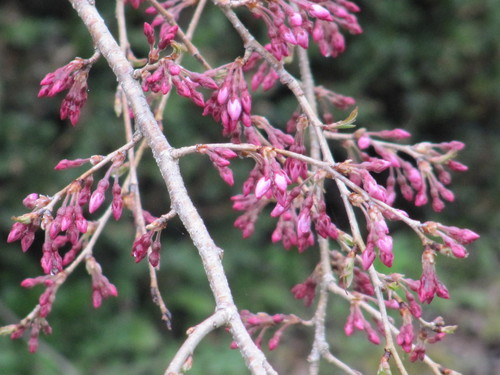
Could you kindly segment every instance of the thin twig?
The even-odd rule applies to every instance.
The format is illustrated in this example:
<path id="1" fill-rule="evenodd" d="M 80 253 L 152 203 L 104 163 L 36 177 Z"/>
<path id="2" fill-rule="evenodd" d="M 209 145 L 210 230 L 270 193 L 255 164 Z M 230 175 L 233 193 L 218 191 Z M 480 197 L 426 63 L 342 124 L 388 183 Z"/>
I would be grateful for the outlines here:
<path id="1" fill-rule="evenodd" d="M 194 327 L 190 328 L 188 331 L 188 337 L 176 353 L 174 357 L 170 362 L 165 372 L 165 375 L 174 374 L 180 374 L 183 365 L 193 353 L 195 349 L 204 337 L 214 330 L 224 325 L 227 321 L 228 317 L 224 314 L 228 312 L 224 310 L 218 310 L 208 318 Z"/>

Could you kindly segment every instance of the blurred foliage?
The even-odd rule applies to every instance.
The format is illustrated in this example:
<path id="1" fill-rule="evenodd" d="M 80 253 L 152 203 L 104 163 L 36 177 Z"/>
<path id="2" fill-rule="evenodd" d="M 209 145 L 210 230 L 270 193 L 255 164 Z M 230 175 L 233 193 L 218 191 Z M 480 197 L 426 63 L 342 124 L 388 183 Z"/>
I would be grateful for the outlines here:
<path id="1" fill-rule="evenodd" d="M 363 11 L 359 16 L 365 31 L 361 36 L 348 36 L 347 51 L 335 60 L 323 60 L 314 46 L 312 50 L 317 82 L 358 100 L 360 111 L 358 125 L 372 129 L 402 127 L 412 132 L 414 142 L 458 139 L 468 144 L 460 159 L 471 168 L 466 174 L 454 175 L 453 189 L 458 199 L 442 214 L 436 215 L 427 209 L 412 209 L 412 214 L 472 229 L 482 235 L 466 261 L 440 259 L 439 274 L 452 293 L 452 300 L 433 303 L 426 314 L 440 314 L 461 327 L 455 335 L 434 347 L 435 358 L 469 375 L 497 374 L 500 348 L 500 288 L 498 244 L 500 213 L 500 136 L 500 6 L 493 0 L 394 1 L 359 1 Z M 61 159 L 109 152 L 123 143 L 121 124 L 112 111 L 116 82 L 104 61 L 99 61 L 90 74 L 90 95 L 79 126 L 73 127 L 57 118 L 61 97 L 37 100 L 38 83 L 45 74 L 67 63 L 75 56 L 89 57 L 92 53 L 91 39 L 67 2 L 54 0 L 41 2 L 3 1 L 0 5 L 0 221 L 2 248 L 0 255 L 0 324 L 12 323 L 32 310 L 42 289 L 24 290 L 18 285 L 24 278 L 39 275 L 40 246 L 35 246 L 26 254 L 21 254 L 17 244 L 4 244 L 13 216 L 24 212 L 20 201 L 30 192 L 53 194 L 77 175 L 75 171 L 54 172 L 52 168 Z M 146 264 L 136 265 L 130 255 L 133 229 L 130 214 L 119 223 L 112 223 L 96 248 L 96 256 L 110 280 L 118 286 L 119 298 L 105 301 L 99 310 L 92 309 L 90 301 L 90 278 L 80 269 L 59 293 L 49 320 L 54 329 L 36 355 L 30 355 L 24 342 L 0 339 L 0 374 L 161 374 L 190 326 L 212 313 L 213 303 L 199 259 L 180 223 L 174 222 L 163 235 L 162 269 L 159 275 L 163 295 L 173 313 L 173 330 L 169 333 L 161 323 L 159 311 L 150 299 Z M 262 216 L 255 235 L 245 242 L 231 224 L 236 216 L 227 197 L 239 191 L 223 185 L 207 160 L 194 154 L 180 163 L 190 191 L 218 244 L 225 249 L 224 263 L 239 307 L 253 311 L 283 312 L 308 317 L 312 313 L 289 293 L 289 288 L 307 278 L 318 257 L 312 250 L 301 255 L 268 244 L 273 221 Z M 207 118 L 201 118 L 199 109 L 173 94 L 165 115 L 165 132 L 174 146 L 220 140 L 220 127 Z M 243 53 L 236 33 L 228 32 L 229 23 L 210 5 L 194 40 L 208 60 L 220 65 Z M 333 302 L 330 330 L 333 351 L 356 368 L 371 374 L 380 354 L 360 333 L 346 340 L 342 330 L 348 306 L 343 302 Z M 234 374 L 246 371 L 238 353 L 229 349 L 230 337 L 221 330 L 210 335 L 196 350 L 191 374 Z M 311 341 L 311 331 L 291 328 L 283 337 L 283 345 L 271 354 L 271 359 L 283 373 L 301 374 Z M 157 215 L 167 212 L 169 201 L 151 156 L 147 155 L 140 171 L 145 207 Z M 296 106 L 286 90 L 277 88 L 267 96 L 257 93 L 255 111 L 267 116 L 275 123 L 284 125 Z M 419 249 L 411 233 L 395 228 L 396 271 L 418 276 L 420 272 Z M 145 54 L 141 15 L 128 10 L 130 24 L 138 26 L 129 37 L 138 55 Z M 238 187 L 251 165 L 246 160 L 233 162 Z M 97 2 L 109 24 L 114 28 L 113 2 Z M 184 64 L 192 69 L 199 69 L 196 61 L 187 57 Z M 250 27 L 260 33 L 254 19 L 244 16 Z M 422 374 L 429 370 L 419 367 L 415 371 Z M 295 62 L 289 67 L 296 72 Z M 321 370 L 331 373 L 326 365 Z"/>

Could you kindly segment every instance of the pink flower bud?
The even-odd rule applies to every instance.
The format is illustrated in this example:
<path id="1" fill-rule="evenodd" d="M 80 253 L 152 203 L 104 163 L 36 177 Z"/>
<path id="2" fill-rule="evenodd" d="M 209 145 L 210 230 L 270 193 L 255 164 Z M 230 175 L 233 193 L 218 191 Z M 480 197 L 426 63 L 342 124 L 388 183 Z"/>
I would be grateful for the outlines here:
<path id="1" fill-rule="evenodd" d="M 297 40 L 296 40 L 295 36 L 290 29 L 283 24 L 282 24 L 279 29 L 280 35 L 283 40 L 288 43 L 295 45 L 297 44 Z"/>
<path id="2" fill-rule="evenodd" d="M 269 350 L 271 350 L 271 351 L 277 348 L 279 344 L 281 336 L 282 331 L 279 330 L 275 332 L 275 333 L 269 341 L 268 344 Z"/>
<path id="3" fill-rule="evenodd" d="M 21 240 L 21 247 L 23 252 L 26 252 L 31 246 L 33 242 L 35 237 L 35 233 L 32 231 L 28 231 L 23 237 Z"/>
<path id="4" fill-rule="evenodd" d="M 30 209 L 34 209 L 36 205 L 36 201 L 38 200 L 39 196 L 37 193 L 31 193 L 33 194 L 29 194 L 25 199 L 24 197 L 23 204 L 24 206 Z"/>
<path id="5" fill-rule="evenodd" d="M 170 63 L 168 67 L 170 75 L 179 75 L 181 71 L 181 69 L 179 65 L 172 63 L 171 64 Z"/>
<path id="6" fill-rule="evenodd" d="M 146 36 L 148 43 L 150 46 L 154 45 L 155 41 L 154 33 L 154 29 L 153 28 L 149 23 L 145 22 L 144 25 L 144 35 Z"/>
<path id="7" fill-rule="evenodd" d="M 227 110 L 229 115 L 231 119 L 235 121 L 238 120 L 241 114 L 242 108 L 240 100 L 237 98 L 234 98 L 230 99 L 227 105 Z"/>
<path id="8" fill-rule="evenodd" d="M 28 230 L 28 226 L 19 222 L 15 222 L 12 227 L 11 231 L 9 233 L 7 241 L 9 243 L 11 243 L 21 239 L 27 232 Z"/>
<path id="9" fill-rule="evenodd" d="M 284 172 L 280 171 L 274 173 L 274 183 L 275 185 L 280 191 L 285 192 L 287 189 L 288 185 L 288 181 Z"/>
<path id="10" fill-rule="evenodd" d="M 463 172 L 468 170 L 468 167 L 465 165 L 459 162 L 452 160 L 451 160 L 447 162 L 447 166 L 451 169 L 458 172 Z"/>
<path id="11" fill-rule="evenodd" d="M 426 192 L 423 189 L 418 192 L 416 197 L 415 200 L 415 205 L 418 206 L 422 206 L 426 204 L 427 204 L 428 200 Z"/>
<path id="12" fill-rule="evenodd" d="M 401 346 L 404 351 L 408 353 L 410 352 L 412 348 L 412 344 L 414 337 L 413 327 L 411 323 L 404 325 L 401 327 L 400 332 L 397 337 L 397 344 Z"/>
<path id="13" fill-rule="evenodd" d="M 408 132 L 402 129 L 396 128 L 398 129 L 380 131 L 376 133 L 376 135 L 382 138 L 387 138 L 394 139 L 398 140 L 405 139 L 411 136 L 412 135 Z"/>
<path id="14" fill-rule="evenodd" d="M 89 205 L 89 212 L 92 213 L 96 211 L 97 211 L 104 201 L 105 197 L 105 192 L 108 188 L 109 186 L 109 182 L 107 179 L 103 178 L 100 182 L 99 180 L 98 186 L 96 189 L 92 194 L 90 198 Z"/>
<path id="15" fill-rule="evenodd" d="M 467 229 L 463 229 L 451 226 L 450 227 L 446 227 L 442 226 L 443 227 L 439 229 L 442 229 L 457 241 L 462 244 L 466 245 L 471 243 L 477 240 L 480 236 L 476 233 L 471 230 Z"/>
<path id="16" fill-rule="evenodd" d="M 379 337 L 373 328 L 370 327 L 372 326 L 367 325 L 365 328 L 368 340 L 372 343 L 376 345 L 379 345 L 380 343 L 380 339 Z"/>
<path id="17" fill-rule="evenodd" d="M 318 4 L 314 3 L 313 3 L 310 8 L 311 9 L 308 9 L 311 16 L 315 17 L 321 20 L 327 21 L 331 21 L 334 19 L 333 18 L 329 11 L 325 8 Z"/>
<path id="18" fill-rule="evenodd" d="M 357 142 L 359 148 L 361 149 L 365 149 L 369 147 L 371 143 L 371 140 L 369 136 L 365 135 L 364 135 L 360 137 Z"/>
<path id="19" fill-rule="evenodd" d="M 278 324 L 282 323 L 283 322 L 285 318 L 283 314 L 276 314 L 272 316 L 273 323 Z"/>
<path id="20" fill-rule="evenodd" d="M 271 181 L 270 179 L 265 177 L 261 177 L 257 182 L 256 186 L 255 187 L 255 197 L 258 199 L 262 198 L 269 190 L 271 186 Z"/>
<path id="21" fill-rule="evenodd" d="M 56 170 L 60 170 L 77 167 L 82 165 L 88 162 L 89 161 L 88 157 L 87 159 L 78 159 L 72 160 L 64 159 L 59 162 L 54 168 Z"/>
<path id="22" fill-rule="evenodd" d="M 468 254 L 467 250 L 461 245 L 455 242 L 448 242 L 447 244 L 450 248 L 452 251 L 452 253 L 455 257 L 460 258 L 465 258 Z"/>
<path id="23" fill-rule="evenodd" d="M 324 36 L 324 32 L 320 22 L 318 21 L 316 21 L 312 32 L 313 39 L 315 42 L 319 42 L 323 40 Z"/>
<path id="24" fill-rule="evenodd" d="M 302 16 L 298 12 L 294 12 L 289 18 L 289 22 L 291 26 L 296 27 L 301 26 L 303 22 Z"/>
<path id="25" fill-rule="evenodd" d="M 233 186 L 234 184 L 234 178 L 231 169 L 230 169 L 226 167 L 222 168 L 219 168 L 219 174 L 225 183 L 226 182 L 229 186 Z"/>
<path id="26" fill-rule="evenodd" d="M 118 182 L 118 180 L 115 180 L 112 189 L 113 200 L 112 201 L 112 211 L 114 219 L 118 221 L 120 218 L 122 213 L 123 207 L 123 201 L 121 195 L 121 188 Z"/>
<path id="27" fill-rule="evenodd" d="M 229 95 L 229 90 L 227 86 L 225 85 L 218 91 L 217 98 L 217 102 L 221 105 L 225 104 L 227 102 Z"/>
<path id="28" fill-rule="evenodd" d="M 298 45 L 305 49 L 307 49 L 309 45 L 309 41 L 308 34 L 306 30 L 302 28 L 298 28 L 294 30 L 296 39 Z"/>
<path id="29" fill-rule="evenodd" d="M 367 246 L 365 250 L 361 255 L 362 261 L 362 266 L 364 270 L 368 270 L 373 263 L 376 257 L 376 255 L 372 248 Z"/>
<path id="30" fill-rule="evenodd" d="M 309 233 L 311 229 L 310 227 L 311 225 L 311 220 L 310 211 L 304 211 L 299 214 L 299 216 L 297 220 L 297 233 L 299 237 Z"/>
<path id="31" fill-rule="evenodd" d="M 146 233 L 137 239 L 136 240 L 133 245 L 132 250 L 132 254 L 135 259 L 136 263 L 140 262 L 147 254 L 148 249 L 151 245 L 151 239 L 154 232 L 150 232 L 152 231 Z"/>
<path id="32" fill-rule="evenodd" d="M 247 320 L 247 324 L 252 325 L 259 325 L 263 323 L 262 319 L 259 316 L 255 315 L 254 316 L 250 316 Z"/>

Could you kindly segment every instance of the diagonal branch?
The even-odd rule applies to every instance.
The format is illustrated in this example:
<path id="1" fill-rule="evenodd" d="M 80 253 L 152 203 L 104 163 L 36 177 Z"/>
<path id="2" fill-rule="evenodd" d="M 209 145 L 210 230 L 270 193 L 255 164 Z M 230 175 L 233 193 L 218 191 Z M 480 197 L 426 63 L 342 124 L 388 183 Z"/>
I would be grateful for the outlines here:
<path id="1" fill-rule="evenodd" d="M 173 208 L 179 216 L 199 253 L 215 299 L 217 309 L 227 310 L 227 323 L 243 357 L 249 369 L 255 374 L 276 374 L 261 351 L 257 347 L 246 330 L 240 318 L 232 297 L 228 282 L 221 262 L 222 250 L 215 244 L 198 212 L 190 199 L 180 172 L 178 163 L 171 155 L 171 147 L 158 125 L 150 109 L 139 83 L 133 79 L 133 68 L 112 35 L 95 7 L 87 0 L 69 0 L 89 31 L 96 46 L 108 62 L 127 97 L 133 110 L 138 127 L 147 141 L 162 175 L 170 196 Z"/>

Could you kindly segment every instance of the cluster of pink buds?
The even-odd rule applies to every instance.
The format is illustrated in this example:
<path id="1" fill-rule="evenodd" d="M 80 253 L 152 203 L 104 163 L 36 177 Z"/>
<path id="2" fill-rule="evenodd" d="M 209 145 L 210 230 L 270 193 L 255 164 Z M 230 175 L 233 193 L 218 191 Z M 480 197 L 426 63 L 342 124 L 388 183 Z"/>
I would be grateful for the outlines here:
<path id="1" fill-rule="evenodd" d="M 146 92 L 150 90 L 156 93 L 160 92 L 165 95 L 171 90 L 172 84 L 176 89 L 177 93 L 181 96 L 191 99 L 197 106 L 205 107 L 205 101 L 203 95 L 197 90 L 201 87 L 216 90 L 218 86 L 212 78 L 206 74 L 201 74 L 189 71 L 183 68 L 168 57 L 160 59 L 153 73 L 145 69 L 142 79 L 142 88 Z"/>
<path id="2" fill-rule="evenodd" d="M 253 91 L 257 90 L 261 86 L 264 91 L 271 89 L 278 80 L 279 76 L 277 72 L 271 67 L 267 61 L 263 60 L 261 56 L 257 53 L 253 53 L 247 61 L 243 68 L 244 73 L 254 69 L 260 60 L 261 62 L 257 70 L 252 76 L 251 83 L 251 87 Z M 265 46 L 266 50 L 270 51 L 272 45 L 268 44 Z"/>
<path id="3" fill-rule="evenodd" d="M 40 84 L 42 86 L 37 97 L 51 97 L 65 90 L 69 90 L 61 105 L 60 112 L 61 119 L 69 118 L 72 125 L 76 125 L 80 117 L 81 110 L 86 102 L 87 98 L 88 85 L 87 84 L 88 74 L 93 62 L 94 61 L 78 58 L 64 66 L 51 73 L 48 73 L 43 79 Z"/>
<path id="4" fill-rule="evenodd" d="M 412 316 L 410 312 L 407 308 L 404 307 L 400 309 L 403 321 L 403 325 L 401 326 L 400 331 L 396 339 L 397 344 L 407 353 L 411 353 L 413 342 L 415 337 L 414 332 L 412 321 Z"/>
<path id="5" fill-rule="evenodd" d="M 259 332 L 255 340 L 256 345 L 260 348 L 265 334 L 268 330 L 282 324 L 282 326 L 278 328 L 268 342 L 268 346 L 269 350 L 273 350 L 277 348 L 280 342 L 283 333 L 285 329 L 292 325 L 300 323 L 300 319 L 294 315 L 290 315 L 278 314 L 272 315 L 262 312 L 254 314 L 247 310 L 240 311 L 240 316 L 248 331 L 251 335 Z M 231 349 L 236 349 L 237 345 L 233 342 L 231 345 Z"/>
<path id="6" fill-rule="evenodd" d="M 18 324 L 13 332 L 10 337 L 12 339 L 20 339 L 28 327 L 30 330 L 30 336 L 28 342 L 28 346 L 30 353 L 34 353 L 37 351 L 39 342 L 39 336 L 42 331 L 45 335 L 49 335 L 52 333 L 52 329 L 45 318 L 37 316 L 29 321 L 23 324 Z"/>
<path id="7" fill-rule="evenodd" d="M 148 250 L 151 249 L 149 253 L 149 260 L 150 264 L 154 267 L 158 267 L 160 263 L 160 255 L 161 245 L 160 240 L 161 234 L 161 230 L 150 230 L 136 239 L 132 247 L 132 255 L 135 259 L 136 263 L 140 262 L 143 259 L 148 255 Z"/>
<path id="8" fill-rule="evenodd" d="M 387 181 L 387 203 L 392 204 L 395 198 L 395 188 L 396 182 L 400 187 L 401 193 L 406 200 L 413 201 L 416 206 L 421 206 L 428 203 L 428 189 L 432 200 L 432 208 L 439 213 L 444 207 L 443 199 L 450 202 L 455 200 L 454 194 L 445 186 L 451 183 L 451 175 L 444 167 L 457 171 L 466 171 L 467 167 L 453 159 L 458 151 L 464 147 L 463 143 L 456 141 L 439 143 L 439 144 L 422 143 L 411 146 L 394 147 L 390 143 L 377 141 L 373 137 L 391 140 L 399 140 L 407 138 L 411 135 L 402 129 L 398 129 L 375 132 L 366 132 L 363 128 L 354 133 L 360 150 L 365 150 L 371 147 L 381 158 L 390 164 L 390 172 Z M 398 151 L 402 152 L 416 160 L 416 167 L 404 158 L 398 155 Z M 360 152 L 364 160 L 371 160 L 378 159 L 372 157 L 365 152 Z"/>
<path id="9" fill-rule="evenodd" d="M 86 268 L 92 279 L 92 300 L 94 308 L 100 307 L 103 299 L 113 296 L 116 297 L 118 294 L 116 287 L 111 283 L 109 282 L 108 278 L 103 275 L 101 266 L 97 262 L 93 256 L 86 258 Z"/>
<path id="10" fill-rule="evenodd" d="M 64 279 L 64 274 L 56 277 L 47 275 L 45 276 L 41 276 L 34 278 L 28 278 L 22 281 L 21 286 L 27 288 L 31 288 L 37 285 L 45 285 L 45 291 L 40 295 L 39 299 L 39 303 L 40 309 L 38 313 L 38 317 L 46 318 L 50 312 L 54 301 L 56 296 L 57 289 Z"/>
<path id="11" fill-rule="evenodd" d="M 155 47 L 156 37 L 155 39 L 154 27 L 145 21 L 144 26 L 144 35 L 146 36 L 150 49 L 148 59 L 150 64 L 157 62 L 159 58 L 160 52 L 165 49 L 171 45 L 175 37 L 178 30 L 178 26 L 172 26 L 167 23 L 163 23 L 160 28 L 160 32 L 159 39 L 157 47 Z"/>
<path id="12" fill-rule="evenodd" d="M 447 333 L 451 333 L 455 330 L 456 326 L 441 327 L 438 323 L 433 330 L 435 333 L 431 336 L 426 328 L 422 327 L 419 332 L 416 339 L 416 343 L 413 348 L 410 354 L 410 361 L 414 362 L 418 360 L 424 360 L 426 352 L 426 344 L 433 344 L 440 341 L 445 337 Z M 439 323 L 440 318 L 436 319 Z"/>
<path id="13" fill-rule="evenodd" d="M 369 341 L 375 344 L 380 344 L 380 339 L 374 328 L 371 325 L 365 318 L 360 308 L 358 300 L 352 300 L 350 307 L 350 313 L 344 326 L 345 335 L 350 336 L 357 330 L 365 332 Z"/>
<path id="14" fill-rule="evenodd" d="M 233 209 L 239 211 L 246 211 L 243 215 L 239 216 L 234 223 L 234 227 L 239 228 L 242 232 L 243 238 L 247 238 L 253 234 L 255 228 L 255 224 L 261 212 L 268 202 L 264 199 L 258 200 L 252 193 L 247 195 L 239 195 L 231 197 L 231 199 L 233 202 Z"/>
<path id="15" fill-rule="evenodd" d="M 294 138 L 289 134 L 287 134 L 273 126 L 269 122 L 265 117 L 253 115 L 252 118 L 252 122 L 256 129 L 260 129 L 264 131 L 267 135 L 267 140 L 270 142 L 272 146 L 281 149 L 285 149 L 294 144 Z M 249 142 L 255 144 L 250 138 Z"/>
<path id="16" fill-rule="evenodd" d="M 221 177 L 228 185 L 232 186 L 234 183 L 233 173 L 229 167 L 230 163 L 229 159 L 237 158 L 237 154 L 233 151 L 229 149 L 225 148 L 199 148 L 199 151 L 208 155 L 213 164 L 217 169 Z"/>
<path id="17" fill-rule="evenodd" d="M 362 264 L 364 269 L 367 270 L 372 264 L 376 256 L 374 249 L 378 247 L 379 255 L 381 262 L 388 267 L 392 266 L 394 256 L 392 250 L 393 244 L 392 237 L 388 235 L 389 231 L 385 219 L 379 210 L 373 206 L 371 204 L 365 212 L 367 219 L 367 224 L 368 234 L 366 247 L 362 254 Z"/>
<path id="18" fill-rule="evenodd" d="M 348 1 L 327 1 L 321 3 L 329 13 L 331 20 L 326 17 L 317 17 L 311 32 L 313 39 L 319 46 L 321 54 L 326 57 L 336 57 L 345 50 L 345 39 L 339 30 L 339 26 L 343 27 L 352 34 L 361 34 L 362 30 L 356 18 L 352 13 L 359 12 L 359 7 L 353 3 Z M 320 13 L 325 13 L 322 9 Z"/>
<path id="19" fill-rule="evenodd" d="M 339 31 L 339 26 L 354 34 L 358 34 L 362 32 L 356 18 L 352 13 L 359 12 L 359 8 L 352 2 L 343 0 L 337 1 L 332 0 L 316 2 L 305 0 L 293 0 L 289 2 L 282 0 L 272 2 L 252 4 L 250 8 L 255 16 L 263 20 L 266 25 L 270 42 L 269 51 L 279 60 L 290 55 L 290 46 L 298 46 L 307 49 L 309 45 L 309 34 L 320 47 L 321 53 L 325 56 L 336 56 L 345 50 L 345 39 Z M 314 22 L 310 18 L 314 19 Z"/>
<path id="20" fill-rule="evenodd" d="M 422 265 L 423 271 L 420 280 L 415 281 L 410 279 L 405 279 L 406 282 L 411 290 L 416 291 L 421 303 L 431 303 L 435 295 L 441 298 L 448 299 L 449 297 L 449 293 L 445 285 L 440 282 L 436 274 L 435 263 L 436 252 L 430 248 L 426 248 L 422 255 Z"/>
<path id="21" fill-rule="evenodd" d="M 258 3 L 256 7 L 252 7 L 252 13 L 258 18 L 262 19 L 266 25 L 270 40 L 269 51 L 279 60 L 290 55 L 290 50 L 289 45 L 299 45 L 307 50 L 309 42 L 308 38 L 309 36 L 306 28 L 307 24 L 307 15 L 295 11 L 289 3 L 283 1 L 265 3 Z"/>
<path id="22" fill-rule="evenodd" d="M 296 285 L 291 289 L 291 291 L 296 299 L 304 299 L 304 305 L 307 307 L 311 306 L 313 302 L 316 295 L 316 288 L 318 284 L 314 272 L 313 275 L 309 276 L 304 282 Z"/>
<path id="23" fill-rule="evenodd" d="M 246 127 L 250 127 L 252 122 L 250 116 L 252 104 L 246 81 L 243 74 L 243 59 L 237 59 L 234 63 L 230 64 L 227 69 L 227 73 L 223 82 L 218 89 L 212 95 L 206 104 L 203 115 L 211 114 L 215 121 L 223 123 L 223 135 L 237 139 L 239 138 L 240 130 L 238 126 L 240 122 Z"/>
<path id="24" fill-rule="evenodd" d="M 7 242 L 10 243 L 20 240 L 21 244 L 22 251 L 25 252 L 30 248 L 35 238 L 35 233 L 40 226 L 41 221 L 39 215 L 35 214 L 26 214 L 21 216 L 14 219 L 16 221 L 13 225 L 7 239 Z M 34 193 L 37 197 L 39 195 Z M 31 193 L 30 196 L 34 196 Z"/>
<path id="25" fill-rule="evenodd" d="M 478 234 L 468 229 L 451 226 L 446 226 L 436 222 L 429 221 L 422 224 L 422 228 L 423 232 L 435 237 L 440 237 L 443 241 L 445 243 L 438 247 L 440 252 L 446 255 L 452 255 L 458 258 L 463 258 L 468 255 L 467 251 L 463 245 L 469 244 L 475 241 L 479 238 Z"/>
<path id="26" fill-rule="evenodd" d="M 88 204 L 89 213 L 96 212 L 105 200 L 105 193 L 109 186 L 109 179 L 112 172 L 114 173 L 112 212 L 116 220 L 120 218 L 123 207 L 123 202 L 121 194 L 121 188 L 118 182 L 118 169 L 124 162 L 124 154 L 117 154 L 113 160 L 113 164 L 108 170 L 104 178 L 100 180 L 96 189 L 92 193 L 93 175 L 73 181 L 61 194 L 64 198 L 54 217 L 51 214 L 53 202 L 51 198 L 34 193 L 27 196 L 23 202 L 25 206 L 33 210 L 33 212 L 17 217 L 8 238 L 8 243 L 20 240 L 23 251 L 27 251 L 33 242 L 36 230 L 41 227 L 45 232 L 45 240 L 42 247 L 41 265 L 46 274 L 55 274 L 62 271 L 63 267 L 72 262 L 83 247 L 88 238 L 87 234 L 90 224 L 84 216 L 83 207 Z M 63 160 L 54 168 L 58 170 L 80 166 L 87 162 L 94 164 L 103 159 L 99 155 L 87 159 Z M 66 248 L 70 246 L 63 258 L 59 253 L 62 248 Z"/>

